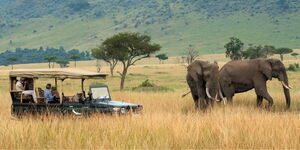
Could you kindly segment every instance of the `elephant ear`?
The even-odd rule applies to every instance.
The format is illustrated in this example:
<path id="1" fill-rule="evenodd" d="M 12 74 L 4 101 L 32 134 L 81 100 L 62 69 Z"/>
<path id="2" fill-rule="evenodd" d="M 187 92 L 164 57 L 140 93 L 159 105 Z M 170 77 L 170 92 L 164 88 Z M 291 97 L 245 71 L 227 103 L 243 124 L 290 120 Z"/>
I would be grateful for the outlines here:
<path id="1" fill-rule="evenodd" d="M 259 69 L 265 76 L 268 80 L 272 80 L 272 68 L 271 63 L 267 60 L 261 60 L 259 63 Z"/>
<path id="2" fill-rule="evenodd" d="M 202 73 L 204 77 L 205 78 L 209 76 L 211 72 L 211 64 L 207 62 L 203 63 L 201 65 L 203 69 Z"/>
<path id="3" fill-rule="evenodd" d="M 202 76 L 202 70 L 201 65 L 195 62 L 193 63 L 192 64 L 188 66 L 188 71 L 191 77 L 196 81 L 198 81 L 198 77 L 199 75 Z"/>

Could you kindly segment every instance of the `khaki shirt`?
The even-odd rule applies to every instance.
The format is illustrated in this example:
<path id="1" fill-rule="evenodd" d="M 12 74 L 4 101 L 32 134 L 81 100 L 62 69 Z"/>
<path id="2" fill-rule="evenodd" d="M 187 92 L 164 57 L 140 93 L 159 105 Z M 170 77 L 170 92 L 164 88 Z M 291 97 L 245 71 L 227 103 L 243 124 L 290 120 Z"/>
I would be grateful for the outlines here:
<path id="1" fill-rule="evenodd" d="M 19 81 L 17 81 L 16 84 L 16 90 L 19 91 L 23 91 L 23 86 L 21 82 Z"/>

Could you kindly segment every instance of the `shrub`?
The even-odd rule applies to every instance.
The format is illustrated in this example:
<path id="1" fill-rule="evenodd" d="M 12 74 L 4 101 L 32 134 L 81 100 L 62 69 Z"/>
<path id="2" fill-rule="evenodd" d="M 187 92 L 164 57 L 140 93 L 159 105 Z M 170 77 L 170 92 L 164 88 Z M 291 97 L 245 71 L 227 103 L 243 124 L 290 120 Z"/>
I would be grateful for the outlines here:
<path id="1" fill-rule="evenodd" d="M 146 80 L 143 82 L 141 82 L 143 83 L 138 86 L 140 87 L 155 87 L 156 85 L 150 82 L 148 78 L 147 80 Z"/>
<path id="2" fill-rule="evenodd" d="M 173 91 L 173 90 L 167 87 L 162 86 L 158 86 L 153 83 L 150 82 L 148 78 L 147 80 L 144 81 L 137 87 L 132 88 L 133 91 L 144 92 L 144 91 L 155 92 L 160 92 Z"/>
<path id="3" fill-rule="evenodd" d="M 294 64 L 290 64 L 288 68 L 286 69 L 289 71 L 296 71 L 296 66 Z"/>

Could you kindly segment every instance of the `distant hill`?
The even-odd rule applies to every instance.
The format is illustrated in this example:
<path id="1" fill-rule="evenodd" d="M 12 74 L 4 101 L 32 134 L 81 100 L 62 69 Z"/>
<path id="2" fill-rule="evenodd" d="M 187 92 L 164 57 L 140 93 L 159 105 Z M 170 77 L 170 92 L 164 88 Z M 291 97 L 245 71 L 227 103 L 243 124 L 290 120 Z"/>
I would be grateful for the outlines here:
<path id="1" fill-rule="evenodd" d="M 0 0 L 0 51 L 11 50 L 19 47 L 23 48 L 56 47 L 63 46 L 68 49 L 74 48 L 84 50 L 88 50 L 100 44 L 108 37 L 118 32 L 131 31 L 135 31 L 150 35 L 156 43 L 160 43 L 163 47 L 163 51 L 171 55 L 176 55 L 180 54 L 191 45 L 203 53 L 220 53 L 224 51 L 223 45 L 228 41 L 229 37 L 235 36 L 241 39 L 246 45 L 259 44 L 269 44 L 281 47 L 300 48 L 300 1 L 296 0 L 273 0 L 271 1 L 259 0 L 150 0 Z"/>

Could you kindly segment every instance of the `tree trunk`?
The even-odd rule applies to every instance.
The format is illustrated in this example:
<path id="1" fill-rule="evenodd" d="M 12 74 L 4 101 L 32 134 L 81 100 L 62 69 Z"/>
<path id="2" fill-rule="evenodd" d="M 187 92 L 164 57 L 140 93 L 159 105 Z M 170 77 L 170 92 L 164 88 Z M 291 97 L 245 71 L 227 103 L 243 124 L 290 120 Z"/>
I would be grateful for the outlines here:
<path id="1" fill-rule="evenodd" d="M 280 54 L 280 58 L 282 62 L 283 60 L 283 54 Z"/>
<path id="2" fill-rule="evenodd" d="M 74 60 L 75 62 L 75 69 L 76 67 L 76 60 Z"/>
<path id="3" fill-rule="evenodd" d="M 121 75 L 121 81 L 120 86 L 120 90 L 123 90 L 124 88 L 125 81 L 128 68 L 128 66 L 126 66 L 126 68 L 125 66 Z"/>
<path id="4" fill-rule="evenodd" d="M 12 71 L 14 69 L 12 64 L 11 67 Z"/>
<path id="5" fill-rule="evenodd" d="M 48 65 L 48 67 L 51 68 L 51 63 L 50 65 L 51 62 L 49 60 Z"/>
<path id="6" fill-rule="evenodd" d="M 113 64 L 110 64 L 110 70 L 111 76 L 114 76 L 113 70 L 114 72 L 114 68 Z"/>
<path id="7" fill-rule="evenodd" d="M 114 76 L 114 69 L 117 64 L 118 61 L 112 60 L 112 63 L 111 61 L 109 62 L 108 62 L 110 66 L 110 70 L 111 76 Z"/>
<path id="8" fill-rule="evenodd" d="M 52 68 L 54 68 L 54 66 L 55 62 L 52 63 Z"/>

